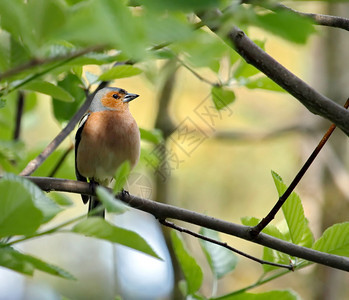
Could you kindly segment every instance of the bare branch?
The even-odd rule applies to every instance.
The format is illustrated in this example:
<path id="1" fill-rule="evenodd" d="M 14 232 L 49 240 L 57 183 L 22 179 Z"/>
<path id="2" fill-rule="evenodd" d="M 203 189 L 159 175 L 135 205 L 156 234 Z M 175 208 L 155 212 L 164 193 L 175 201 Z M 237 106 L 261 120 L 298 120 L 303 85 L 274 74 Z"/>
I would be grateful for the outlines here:
<path id="1" fill-rule="evenodd" d="M 296 175 L 286 190 L 280 197 L 275 205 L 271 210 L 266 217 L 261 220 L 260 223 L 255 226 L 252 231 L 253 234 L 258 235 L 274 218 L 276 214 L 289 197 L 304 175 L 319 153 L 332 134 L 336 127 L 336 125 L 332 124 L 319 143 L 309 157 L 302 167 Z M 349 107 L 349 97 L 344 105 L 345 110 Z"/>
<path id="2" fill-rule="evenodd" d="M 315 250 L 290 243 L 262 233 L 255 237 L 251 234 L 251 227 L 237 224 L 229 222 L 188 210 L 165 204 L 123 193 L 116 196 L 132 207 L 149 213 L 158 219 L 165 219 L 170 218 L 186 222 L 211 229 L 250 241 L 288 254 L 293 256 L 341 270 L 349 271 L 349 258 L 321 252 Z M 39 186 L 42 190 L 49 191 L 60 191 L 90 195 L 94 195 L 92 186 L 85 182 L 54 178 L 34 177 L 25 177 Z"/>
<path id="3" fill-rule="evenodd" d="M 186 233 L 197 238 L 201 239 L 220 246 L 247 258 L 254 261 L 259 263 L 287 269 L 293 271 L 295 267 L 291 264 L 287 265 L 270 262 L 259 259 L 251 255 L 245 253 L 239 250 L 228 245 L 227 243 L 218 241 L 214 239 L 210 238 L 187 229 L 179 226 L 173 223 L 166 220 L 161 220 L 160 218 L 159 222 L 165 226 L 169 227 L 181 232 Z"/>
<path id="4" fill-rule="evenodd" d="M 71 151 L 74 150 L 74 146 L 72 143 L 64 152 L 62 156 L 58 161 L 51 172 L 48 177 L 54 177 L 57 172 L 60 168 L 65 160 L 68 156 Z"/>
<path id="5" fill-rule="evenodd" d="M 17 104 L 16 120 L 14 133 L 13 135 L 13 139 L 15 140 L 19 140 L 20 136 L 21 127 L 23 111 L 24 109 L 24 95 L 23 91 L 20 91 L 18 95 Z"/>
<path id="6" fill-rule="evenodd" d="M 301 102 L 307 109 L 313 113 L 321 116 L 331 121 L 344 131 L 349 137 L 349 112 L 335 102 L 318 92 L 283 66 L 254 43 L 246 35 L 242 30 L 235 26 L 231 29 L 227 35 L 222 37 L 224 39 L 228 38 L 228 42 L 232 44 L 233 48 L 246 60 L 246 62 L 254 66 L 283 88 Z M 217 20 L 213 20 L 221 16 L 221 11 L 216 11 L 215 17 L 209 16 L 210 17 L 201 16 L 203 20 L 212 31 L 217 32 L 219 28 L 217 28 Z"/>
<path id="7" fill-rule="evenodd" d="M 349 31 L 349 19 L 347 18 L 335 16 L 319 14 L 311 13 L 303 13 L 288 7 L 282 4 L 278 4 L 277 7 L 283 9 L 294 12 L 295 13 L 302 16 L 311 18 L 317 25 L 319 25 L 338 28 L 343 29 Z"/>

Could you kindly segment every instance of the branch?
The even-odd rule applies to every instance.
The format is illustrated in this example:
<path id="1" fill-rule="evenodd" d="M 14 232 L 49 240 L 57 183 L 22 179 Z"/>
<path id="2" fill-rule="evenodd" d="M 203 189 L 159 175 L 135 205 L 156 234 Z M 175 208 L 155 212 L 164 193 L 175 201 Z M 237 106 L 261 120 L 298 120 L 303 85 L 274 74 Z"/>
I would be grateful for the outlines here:
<path id="1" fill-rule="evenodd" d="M 14 68 L 0 74 L 0 81 L 1 81 L 6 78 L 13 76 L 24 71 L 32 68 L 38 66 L 54 62 L 61 60 L 67 60 L 65 59 L 71 60 L 91 52 L 98 51 L 102 50 L 105 47 L 99 46 L 93 46 L 95 47 L 91 47 L 76 51 L 67 53 L 67 54 L 54 57 L 45 58 L 43 59 L 35 58 L 28 62 L 24 64 L 18 66 Z"/>
<path id="2" fill-rule="evenodd" d="M 281 252 L 313 262 L 321 264 L 345 271 L 349 271 L 349 258 L 321 252 L 315 250 L 290 243 L 262 233 L 255 237 L 251 234 L 251 227 L 237 224 L 225 221 L 188 210 L 165 204 L 123 193 L 116 196 L 132 207 L 152 214 L 155 218 L 163 220 L 169 218 L 179 220 L 221 232 L 271 248 Z M 38 177 L 27 177 L 27 179 L 32 181 L 45 191 L 58 191 L 82 194 L 90 195 L 94 195 L 93 187 L 87 183 L 83 182 L 63 179 Z"/>
<path id="3" fill-rule="evenodd" d="M 225 41 L 227 37 L 234 48 L 247 62 L 261 71 L 277 84 L 283 88 L 301 102 L 310 112 L 321 116 L 331 121 L 344 131 L 349 137 L 349 112 L 335 102 L 318 92 L 283 66 L 254 43 L 246 35 L 242 30 L 235 26 L 229 32 L 226 36 L 222 37 Z M 212 18 L 212 16 L 209 17 L 201 16 L 202 19 L 213 32 L 216 32 L 220 29 L 216 26 L 217 22 L 216 18 L 222 15 L 221 11 L 216 11 L 216 15 Z"/>
<path id="4" fill-rule="evenodd" d="M 336 125 L 332 124 L 323 137 L 309 157 L 302 167 L 296 175 L 286 190 L 279 198 L 277 202 L 265 218 L 262 219 L 252 230 L 252 235 L 258 235 L 274 218 L 276 214 L 289 197 L 304 175 L 319 153 L 332 134 L 336 127 Z M 347 109 L 349 105 L 349 97 L 344 105 L 344 107 Z"/>
<path id="5" fill-rule="evenodd" d="M 349 19 L 347 18 L 335 16 L 319 14 L 309 13 L 303 13 L 288 7 L 282 4 L 278 4 L 277 7 L 286 10 L 290 11 L 302 16 L 310 18 L 318 25 L 319 25 L 338 28 L 343 29 L 349 31 Z"/>
<path id="6" fill-rule="evenodd" d="M 19 140 L 20 136 L 22 119 L 24 107 L 24 95 L 23 91 L 20 91 L 18 94 L 17 104 L 16 119 L 15 128 L 13 136 L 14 141 Z"/>
<path id="7" fill-rule="evenodd" d="M 20 174 L 23 176 L 27 176 L 33 173 L 46 159 L 60 144 L 74 129 L 76 125 L 87 110 L 96 92 L 104 87 L 109 83 L 103 81 L 97 88 L 94 92 L 89 95 L 84 103 L 72 118 L 66 126 L 49 144 L 35 159 L 31 160 Z"/>
<path id="8" fill-rule="evenodd" d="M 287 269 L 291 271 L 294 271 L 294 266 L 291 264 L 287 265 L 270 262 L 262 260 L 250 255 L 228 245 L 227 243 L 218 241 L 214 239 L 208 237 L 179 226 L 173 223 L 166 220 L 161 220 L 160 218 L 159 222 L 165 226 L 172 228 L 178 231 L 183 232 L 195 237 L 209 242 L 218 245 L 238 254 L 261 264 L 264 264 Z"/>
<path id="9" fill-rule="evenodd" d="M 48 176 L 49 177 L 54 177 L 58 170 L 60 169 L 63 164 L 65 160 L 68 156 L 70 152 L 74 150 L 74 146 L 72 143 L 64 152 L 63 154 L 56 164 L 53 169 Z"/>

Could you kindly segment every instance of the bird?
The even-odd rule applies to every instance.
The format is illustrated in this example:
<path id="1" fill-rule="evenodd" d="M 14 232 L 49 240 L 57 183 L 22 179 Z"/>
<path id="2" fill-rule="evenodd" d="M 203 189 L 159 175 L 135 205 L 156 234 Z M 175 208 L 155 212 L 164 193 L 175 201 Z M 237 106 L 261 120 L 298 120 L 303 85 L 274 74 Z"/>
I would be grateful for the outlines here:
<path id="1" fill-rule="evenodd" d="M 116 171 L 121 164 L 128 160 L 130 164 L 131 170 L 137 163 L 140 156 L 140 132 L 138 126 L 129 109 L 129 102 L 140 96 L 129 92 L 121 88 L 113 87 L 107 87 L 100 90 L 95 94 L 88 110 L 80 120 L 75 137 L 75 171 L 77 180 L 90 183 L 94 186 L 99 185 L 107 186 L 111 182 Z M 88 212 L 100 206 L 101 202 L 95 196 L 81 195 L 84 204 L 89 203 Z M 105 214 L 104 209 L 93 215 L 104 217 Z"/>

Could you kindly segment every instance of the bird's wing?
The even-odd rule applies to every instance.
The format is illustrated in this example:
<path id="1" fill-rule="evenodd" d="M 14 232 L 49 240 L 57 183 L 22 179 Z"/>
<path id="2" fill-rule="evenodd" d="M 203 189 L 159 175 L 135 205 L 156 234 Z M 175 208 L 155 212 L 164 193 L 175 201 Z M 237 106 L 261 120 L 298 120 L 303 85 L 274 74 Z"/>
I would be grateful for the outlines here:
<path id="1" fill-rule="evenodd" d="M 85 182 L 87 182 L 87 178 L 81 175 L 77 167 L 77 155 L 79 144 L 81 140 L 81 137 L 82 131 L 90 114 L 91 113 L 86 113 L 82 118 L 79 123 L 79 126 L 75 136 L 75 172 L 77 180 Z M 82 199 L 85 205 L 88 202 L 89 198 L 89 196 L 85 195 L 81 195 Z"/>

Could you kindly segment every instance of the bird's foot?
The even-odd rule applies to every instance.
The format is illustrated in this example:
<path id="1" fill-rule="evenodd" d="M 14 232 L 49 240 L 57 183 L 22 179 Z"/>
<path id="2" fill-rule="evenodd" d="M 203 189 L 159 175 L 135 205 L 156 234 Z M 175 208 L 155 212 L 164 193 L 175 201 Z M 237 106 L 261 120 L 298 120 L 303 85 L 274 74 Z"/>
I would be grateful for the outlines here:
<path id="1" fill-rule="evenodd" d="M 128 191 L 122 188 L 121 193 L 121 197 L 124 198 L 130 195 Z"/>
<path id="2" fill-rule="evenodd" d="M 99 183 L 97 182 L 92 178 L 89 183 L 90 183 L 90 185 L 92 189 L 93 193 L 96 193 L 96 190 L 99 185 Z"/>

